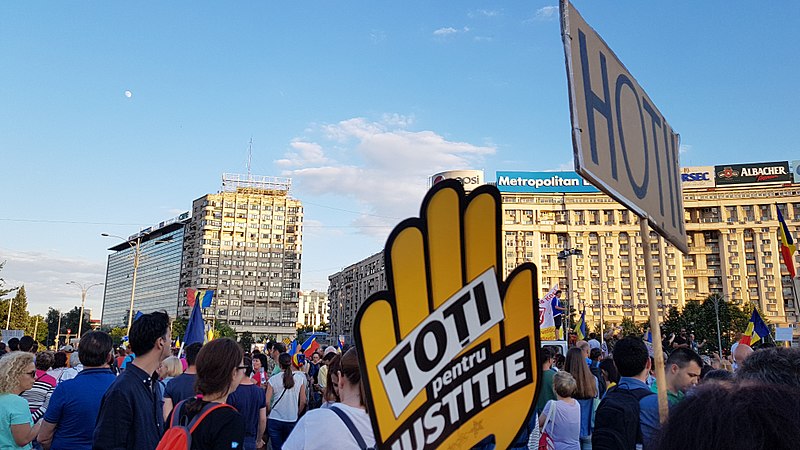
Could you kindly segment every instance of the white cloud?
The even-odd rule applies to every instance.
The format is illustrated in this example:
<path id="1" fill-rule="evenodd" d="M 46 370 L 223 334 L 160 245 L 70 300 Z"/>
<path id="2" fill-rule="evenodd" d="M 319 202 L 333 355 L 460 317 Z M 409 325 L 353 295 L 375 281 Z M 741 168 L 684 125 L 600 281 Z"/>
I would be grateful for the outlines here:
<path id="1" fill-rule="evenodd" d="M 501 12 L 497 10 L 492 10 L 480 9 L 478 10 L 470 11 L 467 16 L 471 18 L 482 17 L 495 17 L 500 16 Z"/>
<path id="2" fill-rule="evenodd" d="M 327 199 L 350 205 L 345 209 L 365 212 L 350 223 L 363 233 L 384 236 L 399 219 L 418 214 L 417 208 L 427 188 L 427 178 L 436 172 L 455 169 L 481 168 L 485 157 L 496 152 L 495 146 L 482 146 L 447 139 L 431 130 L 412 131 L 408 129 L 414 118 L 390 113 L 378 121 L 371 121 L 365 118 L 354 118 L 318 127 L 320 152 L 315 161 L 295 158 L 295 152 L 289 151 L 284 159 L 275 162 L 286 168 L 284 175 L 291 177 L 299 195 L 325 195 Z M 291 160 L 298 164 L 289 168 L 284 164 L 284 160 Z"/>
<path id="3" fill-rule="evenodd" d="M 450 27 L 443 27 L 445 28 L 440 28 L 434 31 L 433 34 L 437 36 L 443 36 L 450 35 L 458 33 L 458 30 L 454 28 Z"/>
<path id="4" fill-rule="evenodd" d="M 546 6 L 537 10 L 534 16 L 534 20 L 541 21 L 545 21 L 552 20 L 558 17 L 559 10 L 559 6 Z"/>
<path id="5" fill-rule="evenodd" d="M 285 158 L 276 161 L 276 164 L 282 167 L 290 167 L 301 166 L 307 164 L 323 164 L 328 162 L 327 158 L 323 155 L 322 147 L 316 143 L 304 141 L 298 138 L 290 143 L 290 147 L 294 150 L 286 153 Z"/>
<path id="6" fill-rule="evenodd" d="M 70 281 L 92 284 L 105 281 L 105 261 L 99 262 L 65 257 L 50 253 L 30 251 L 17 251 L 0 249 L 0 261 L 7 261 L 0 275 L 5 278 L 7 286 L 15 286 L 25 285 L 29 311 L 34 314 L 45 314 L 50 306 L 65 311 L 80 305 L 80 291 L 76 286 L 66 285 Z M 103 296 L 103 287 L 99 286 L 88 290 L 86 308 L 92 308 L 93 318 L 100 318 Z"/>
<path id="7" fill-rule="evenodd" d="M 475 42 L 489 42 L 493 41 L 493 37 L 487 36 L 476 36 L 473 38 Z"/>

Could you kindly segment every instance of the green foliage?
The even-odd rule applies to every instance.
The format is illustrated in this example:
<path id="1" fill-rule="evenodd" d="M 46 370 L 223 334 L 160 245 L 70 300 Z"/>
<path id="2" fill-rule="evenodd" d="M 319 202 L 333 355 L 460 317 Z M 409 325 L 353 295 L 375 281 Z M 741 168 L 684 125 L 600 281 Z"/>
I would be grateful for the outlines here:
<path id="1" fill-rule="evenodd" d="M 15 330 L 22 330 L 27 332 L 29 317 L 26 294 L 24 285 L 16 290 L 16 294 L 13 299 L 0 301 L 0 318 L 2 318 L 2 327 L 5 328 L 7 322 L 9 323 L 8 329 Z M 10 317 L 10 323 L 8 321 L 9 315 L 9 302 L 11 302 Z"/>
<path id="2" fill-rule="evenodd" d="M 4 279 L 0 277 L 0 298 L 2 298 L 15 291 L 18 288 L 4 288 L 5 284 L 6 284 Z M 0 265 L 0 270 L 1 272 L 3 268 L 6 262 L 7 261 L 3 261 Z M 6 304 L 6 308 L 4 309 L 0 309 L 0 311 L 7 311 L 8 305 Z"/>
<path id="3" fill-rule="evenodd" d="M 302 336 L 308 333 L 315 331 L 313 326 L 311 325 L 302 325 L 304 326 L 297 327 L 297 337 L 298 339 Z"/>
<path id="4" fill-rule="evenodd" d="M 37 315 L 28 317 L 28 324 L 25 330 L 26 334 L 33 336 L 36 341 L 44 344 L 46 341 L 48 332 L 46 323 L 45 318 L 41 315 Z M 38 327 L 37 324 L 37 319 L 38 321 Z"/>
<path id="5" fill-rule="evenodd" d="M 239 344 L 245 351 L 249 352 L 252 345 L 255 341 L 252 333 L 248 331 L 244 331 L 239 338 Z"/>
<path id="6" fill-rule="evenodd" d="M 678 334 L 683 328 L 689 333 L 694 333 L 696 342 L 701 343 L 706 340 L 703 350 L 717 351 L 717 327 L 714 298 L 713 294 L 702 302 L 692 301 L 685 304 L 683 311 L 678 311 L 675 307 L 671 308 L 663 325 L 663 338 L 668 339 L 672 333 Z M 727 302 L 721 297 L 717 297 L 719 306 L 719 319 L 721 340 L 723 348 L 729 348 L 733 341 L 735 333 L 744 331 L 750 318 L 751 311 L 748 306 L 740 307 Z"/>
<path id="7" fill-rule="evenodd" d="M 225 322 L 220 321 L 216 321 L 214 328 L 216 337 L 228 337 L 236 340 L 237 334 L 235 330 L 229 325 Z"/>
<path id="8" fill-rule="evenodd" d="M 172 328 L 171 335 L 173 340 L 178 339 L 182 341 L 184 337 L 186 328 L 188 324 L 188 318 L 182 317 L 177 317 L 172 323 Z"/>
<path id="9" fill-rule="evenodd" d="M 71 310 L 61 315 L 61 329 L 57 331 L 60 311 L 52 308 L 49 308 L 46 318 L 47 328 L 47 345 L 53 345 L 57 334 L 60 334 L 57 346 L 63 345 L 66 341 L 67 330 L 71 330 L 70 339 L 77 337 L 79 317 L 81 316 L 80 311 L 80 307 L 76 306 Z M 83 316 L 82 334 L 91 330 L 90 322 Z"/>
<path id="10" fill-rule="evenodd" d="M 115 346 L 119 346 L 122 342 L 123 338 L 127 333 L 127 329 L 122 327 L 116 327 L 109 330 L 108 332 L 111 337 L 113 342 Z"/>
<path id="11" fill-rule="evenodd" d="M 632 336 L 641 337 L 644 333 L 644 328 L 648 325 L 644 324 L 638 324 L 631 318 L 622 318 L 621 326 L 622 330 L 622 336 Z"/>

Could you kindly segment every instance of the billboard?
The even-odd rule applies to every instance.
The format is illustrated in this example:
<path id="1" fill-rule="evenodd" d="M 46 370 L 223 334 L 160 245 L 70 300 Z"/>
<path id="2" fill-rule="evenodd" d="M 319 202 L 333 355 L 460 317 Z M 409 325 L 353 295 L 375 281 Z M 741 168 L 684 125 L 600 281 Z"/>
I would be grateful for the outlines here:
<path id="1" fill-rule="evenodd" d="M 791 161 L 791 167 L 793 175 L 793 182 L 796 183 L 800 183 L 800 160 L 795 160 Z"/>
<path id="2" fill-rule="evenodd" d="M 438 173 L 431 176 L 430 178 L 429 187 L 446 179 L 455 179 L 461 182 L 467 192 L 473 190 L 484 183 L 484 174 L 483 170 L 453 170 Z"/>
<path id="3" fill-rule="evenodd" d="M 575 172 L 571 171 L 547 172 L 532 172 L 496 171 L 498 189 L 502 192 L 539 193 L 574 193 L 599 192 L 599 190 Z"/>
<path id="4" fill-rule="evenodd" d="M 715 172 L 713 166 L 694 166 L 690 167 L 681 167 L 681 182 L 682 188 L 707 188 L 715 186 L 714 182 Z"/>
<path id="5" fill-rule="evenodd" d="M 788 161 L 779 161 L 775 162 L 770 162 L 738 164 L 719 165 L 715 166 L 715 182 L 717 186 L 745 184 L 761 184 L 781 182 L 793 182 L 793 176 L 790 170 Z"/>
<path id="6" fill-rule="evenodd" d="M 679 154 L 680 138 L 656 105 L 614 52 L 568 1 L 560 0 L 562 38 L 565 52 L 575 166 L 577 172 L 640 217 L 645 218 L 654 229 L 684 253 L 688 253 L 680 175 Z"/>

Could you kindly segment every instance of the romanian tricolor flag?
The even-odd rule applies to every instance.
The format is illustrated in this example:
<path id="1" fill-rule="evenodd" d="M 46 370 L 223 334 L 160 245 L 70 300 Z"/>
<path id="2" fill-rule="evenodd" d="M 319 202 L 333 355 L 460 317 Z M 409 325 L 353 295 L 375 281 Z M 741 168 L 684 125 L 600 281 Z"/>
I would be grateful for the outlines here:
<path id="1" fill-rule="evenodd" d="M 761 339 L 769 335 L 769 330 L 756 309 L 754 308 L 750 321 L 744 334 L 739 343 L 752 346 Z"/>
<path id="2" fill-rule="evenodd" d="M 783 259 L 788 271 L 792 278 L 795 278 L 796 274 L 794 264 L 793 256 L 797 249 L 795 244 L 779 208 L 776 206 L 778 219 L 780 224 L 778 231 L 778 235 L 780 242 L 780 249 Z"/>
<path id="3" fill-rule="evenodd" d="M 584 340 L 587 335 L 587 329 L 585 319 L 585 310 L 581 314 L 580 320 L 575 324 L 574 331 L 577 335 L 579 340 Z"/>
<path id="4" fill-rule="evenodd" d="M 215 290 L 204 290 L 200 289 L 186 288 L 187 304 L 189 307 L 193 307 L 196 301 L 201 301 L 201 307 L 204 308 L 210 307 L 212 303 L 213 297 Z"/>

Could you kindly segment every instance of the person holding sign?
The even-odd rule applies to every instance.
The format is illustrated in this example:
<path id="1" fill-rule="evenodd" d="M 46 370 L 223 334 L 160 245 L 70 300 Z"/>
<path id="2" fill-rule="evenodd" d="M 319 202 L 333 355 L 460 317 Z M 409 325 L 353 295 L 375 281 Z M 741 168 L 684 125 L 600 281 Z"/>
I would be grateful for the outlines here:
<path id="1" fill-rule="evenodd" d="M 562 294 L 562 290 L 557 290 L 555 295 L 551 301 L 551 305 L 555 327 L 557 331 L 557 338 L 563 332 L 562 327 L 562 321 L 563 315 L 566 310 L 561 304 L 560 300 Z"/>

